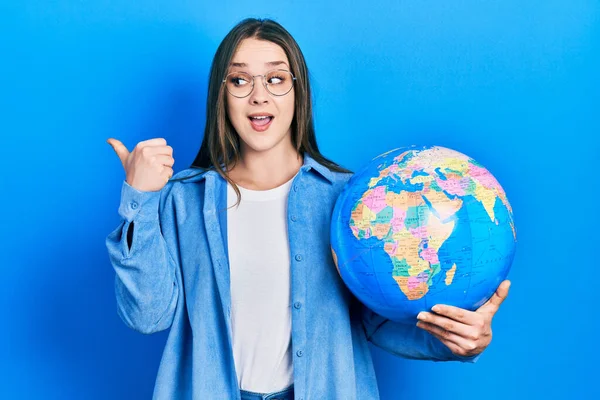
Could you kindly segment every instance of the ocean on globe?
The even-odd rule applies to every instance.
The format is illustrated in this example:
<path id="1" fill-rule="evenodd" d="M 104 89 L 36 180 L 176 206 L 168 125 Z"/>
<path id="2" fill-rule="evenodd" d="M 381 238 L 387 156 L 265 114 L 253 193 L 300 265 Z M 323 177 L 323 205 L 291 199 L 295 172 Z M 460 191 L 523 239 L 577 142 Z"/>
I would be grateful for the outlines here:
<path id="1" fill-rule="evenodd" d="M 416 314 L 437 304 L 448 304 L 473 311 L 488 300 L 508 273 L 515 255 L 516 235 L 512 209 L 503 189 L 491 173 L 476 161 L 459 152 L 439 146 L 421 147 L 412 146 L 393 150 L 378 156 L 351 177 L 337 199 L 332 216 L 331 233 L 332 254 L 342 280 L 353 294 L 367 307 L 388 319 L 399 322 L 416 321 Z"/>

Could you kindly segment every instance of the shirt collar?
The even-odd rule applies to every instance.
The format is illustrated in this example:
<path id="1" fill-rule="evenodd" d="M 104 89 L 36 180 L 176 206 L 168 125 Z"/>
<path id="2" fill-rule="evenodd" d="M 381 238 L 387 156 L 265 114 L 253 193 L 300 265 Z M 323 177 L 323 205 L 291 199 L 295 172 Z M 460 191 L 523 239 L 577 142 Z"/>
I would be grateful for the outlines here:
<path id="1" fill-rule="evenodd" d="M 326 179 L 331 183 L 335 182 L 334 181 L 334 177 L 332 171 L 325 166 L 319 163 L 314 159 L 307 153 L 305 152 L 303 156 L 304 158 L 304 162 L 302 168 L 307 171 L 312 169 L 318 173 Z"/>

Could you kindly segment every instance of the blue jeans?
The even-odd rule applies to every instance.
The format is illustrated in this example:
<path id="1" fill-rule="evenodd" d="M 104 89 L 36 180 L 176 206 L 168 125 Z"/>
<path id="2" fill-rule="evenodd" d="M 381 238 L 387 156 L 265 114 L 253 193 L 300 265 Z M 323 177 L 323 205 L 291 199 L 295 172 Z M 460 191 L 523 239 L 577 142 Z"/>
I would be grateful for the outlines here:
<path id="1" fill-rule="evenodd" d="M 282 391 L 270 393 L 257 393 L 248 391 L 240 390 L 242 400 L 294 400 L 294 395 L 293 384 Z"/>

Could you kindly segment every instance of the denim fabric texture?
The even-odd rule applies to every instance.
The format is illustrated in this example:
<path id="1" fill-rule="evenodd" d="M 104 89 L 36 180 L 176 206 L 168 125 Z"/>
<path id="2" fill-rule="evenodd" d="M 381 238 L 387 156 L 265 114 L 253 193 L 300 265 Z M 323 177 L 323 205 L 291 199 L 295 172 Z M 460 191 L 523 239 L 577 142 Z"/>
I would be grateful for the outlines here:
<path id="1" fill-rule="evenodd" d="M 115 271 L 115 290 L 118 314 L 128 327 L 145 334 L 170 329 L 154 386 L 153 399 L 241 399 L 231 347 L 230 286 L 226 235 L 226 181 L 213 171 L 203 172 L 196 169 L 186 169 L 174 175 L 174 179 L 190 177 L 182 181 L 171 181 L 159 192 L 141 192 L 123 182 L 118 212 L 122 219 L 117 228 L 106 237 L 106 244 L 110 260 Z M 329 238 L 331 215 L 335 201 L 351 174 L 333 172 L 305 154 L 303 164 L 290 189 L 287 214 L 290 251 L 293 365 L 294 371 L 294 399 L 299 400 L 335 399 L 352 400 L 379 399 L 379 394 L 368 341 L 398 356 L 413 359 L 473 362 L 479 357 L 457 357 L 437 339 L 414 325 L 391 322 L 364 307 L 347 289 L 338 274 L 332 258 Z M 131 224 L 133 229 L 130 249 L 126 238 Z"/>
<path id="2" fill-rule="evenodd" d="M 241 390 L 241 400 L 294 400 L 294 395 L 293 384 L 290 387 L 278 392 L 270 393 L 258 393 L 247 391 Z"/>

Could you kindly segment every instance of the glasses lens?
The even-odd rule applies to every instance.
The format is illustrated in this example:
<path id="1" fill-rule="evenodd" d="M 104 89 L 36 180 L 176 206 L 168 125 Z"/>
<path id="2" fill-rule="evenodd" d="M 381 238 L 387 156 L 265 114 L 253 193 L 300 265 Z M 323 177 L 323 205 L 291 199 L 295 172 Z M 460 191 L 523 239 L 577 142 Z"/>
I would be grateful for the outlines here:
<path id="1" fill-rule="evenodd" d="M 267 73 L 266 78 L 266 82 L 268 90 L 274 95 L 280 96 L 286 94 L 291 90 L 293 83 L 293 78 L 292 74 L 288 71 L 282 70 L 275 70 Z"/>
<path id="2" fill-rule="evenodd" d="M 226 82 L 226 86 L 228 91 L 234 96 L 239 97 L 243 97 L 248 95 L 252 90 L 253 82 L 253 78 L 249 74 L 242 72 L 236 72 L 227 75 Z"/>

